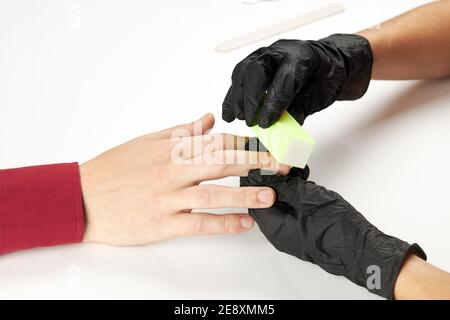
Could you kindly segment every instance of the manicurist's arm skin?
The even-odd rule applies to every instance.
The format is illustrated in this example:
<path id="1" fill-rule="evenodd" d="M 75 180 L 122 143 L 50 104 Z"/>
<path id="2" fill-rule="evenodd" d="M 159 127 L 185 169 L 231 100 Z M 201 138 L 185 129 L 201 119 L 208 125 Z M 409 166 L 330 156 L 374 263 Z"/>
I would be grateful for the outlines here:
<path id="1" fill-rule="evenodd" d="M 442 0 L 433 2 L 414 9 L 374 27 L 357 33 L 369 40 L 373 52 L 374 60 L 372 71 L 372 79 L 385 80 L 426 79 L 444 77 L 450 75 L 450 0 Z"/>
<path id="2" fill-rule="evenodd" d="M 398 277 L 394 289 L 394 299 L 402 300 L 411 299 L 450 299 L 450 274 L 433 266 L 415 255 L 409 255 L 404 262 Z"/>
<path id="3" fill-rule="evenodd" d="M 369 40 L 374 58 L 372 72 L 372 79 L 384 80 L 407 79 L 426 79 L 444 77 L 450 75 L 450 0 L 444 0 L 431 3 L 412 10 L 372 28 L 367 29 L 357 33 Z M 450 299 L 450 274 L 430 264 L 414 255 L 410 255 L 405 261 L 395 284 L 394 299 Z"/>

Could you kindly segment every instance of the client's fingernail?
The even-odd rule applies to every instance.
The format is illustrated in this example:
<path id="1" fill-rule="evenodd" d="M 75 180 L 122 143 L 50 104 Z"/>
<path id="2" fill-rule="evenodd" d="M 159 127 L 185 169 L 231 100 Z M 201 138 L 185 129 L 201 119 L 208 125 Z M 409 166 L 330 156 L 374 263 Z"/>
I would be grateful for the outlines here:
<path id="1" fill-rule="evenodd" d="M 259 201 L 264 204 L 272 204 L 274 199 L 273 192 L 272 192 L 268 190 L 263 190 L 265 191 L 260 191 L 257 196 Z"/>
<path id="2" fill-rule="evenodd" d="M 287 165 L 281 164 L 279 167 L 279 174 L 284 176 L 285 175 L 289 174 L 289 173 L 291 169 L 291 167 Z"/>
<path id="3" fill-rule="evenodd" d="M 243 217 L 240 219 L 240 223 L 242 227 L 248 229 L 252 227 L 253 225 L 253 218 L 249 216 L 250 217 Z"/>

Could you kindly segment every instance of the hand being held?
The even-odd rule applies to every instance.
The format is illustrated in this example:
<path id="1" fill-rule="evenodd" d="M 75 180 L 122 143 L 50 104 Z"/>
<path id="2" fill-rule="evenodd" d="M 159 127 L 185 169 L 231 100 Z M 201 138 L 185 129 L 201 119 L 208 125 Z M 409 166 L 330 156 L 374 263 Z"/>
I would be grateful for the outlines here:
<path id="1" fill-rule="evenodd" d="M 80 166 L 81 179 L 86 218 L 86 228 L 84 241 L 116 245 L 139 245 L 180 236 L 235 233 L 249 230 L 253 224 L 253 218 L 246 214 L 230 214 L 192 213 L 191 209 L 232 208 L 266 208 L 272 205 L 275 197 L 272 189 L 268 187 L 244 187 L 238 188 L 213 185 L 199 185 L 202 181 L 218 179 L 229 176 L 245 176 L 252 169 L 259 168 L 278 169 L 280 173 L 288 173 L 289 167 L 280 166 L 266 153 L 255 162 L 224 161 L 228 159 L 247 158 L 262 154 L 233 148 L 227 150 L 227 145 L 224 141 L 235 141 L 239 137 L 223 134 L 203 135 L 214 126 L 214 117 L 208 113 L 197 122 L 179 126 L 137 138 L 108 151 Z M 194 151 L 183 156 L 182 162 L 174 158 L 174 151 L 181 146 Z M 184 137 L 173 138 L 177 131 L 186 133 Z M 201 132 L 194 132 L 200 122 Z M 193 148 L 199 145 L 203 148 Z"/>

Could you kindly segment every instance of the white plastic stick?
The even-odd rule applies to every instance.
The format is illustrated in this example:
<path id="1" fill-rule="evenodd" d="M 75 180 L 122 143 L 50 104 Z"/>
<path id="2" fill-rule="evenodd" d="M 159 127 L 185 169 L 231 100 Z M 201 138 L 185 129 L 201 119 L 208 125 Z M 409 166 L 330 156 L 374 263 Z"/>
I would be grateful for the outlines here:
<path id="1" fill-rule="evenodd" d="M 325 18 L 331 16 L 341 13 L 345 11 L 345 6 L 341 4 L 331 4 L 290 19 L 269 26 L 217 44 L 215 48 L 217 52 L 228 52 L 250 44 L 276 35 L 308 24 Z"/>

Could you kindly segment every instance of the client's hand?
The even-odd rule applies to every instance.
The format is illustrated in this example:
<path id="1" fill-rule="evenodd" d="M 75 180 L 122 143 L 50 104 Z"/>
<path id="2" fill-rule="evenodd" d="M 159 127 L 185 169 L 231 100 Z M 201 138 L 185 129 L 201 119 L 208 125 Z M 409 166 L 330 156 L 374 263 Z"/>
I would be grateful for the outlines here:
<path id="1" fill-rule="evenodd" d="M 142 136 L 110 150 L 82 165 L 80 171 L 86 217 L 86 228 L 84 241 L 118 245 L 138 245 L 181 236 L 230 233 L 235 233 L 249 230 L 253 224 L 253 218 L 245 214 L 230 214 L 192 213 L 190 209 L 231 208 L 267 208 L 273 204 L 275 197 L 273 190 L 268 187 L 245 187 L 237 188 L 212 185 L 199 185 L 202 181 L 219 179 L 228 176 L 246 176 L 250 169 L 260 168 L 277 169 L 281 174 L 289 172 L 289 167 L 280 166 L 267 153 L 243 151 L 245 142 L 238 146 L 234 143 L 239 137 L 223 134 L 203 135 L 214 126 L 214 118 L 210 113 L 195 122 Z"/>

